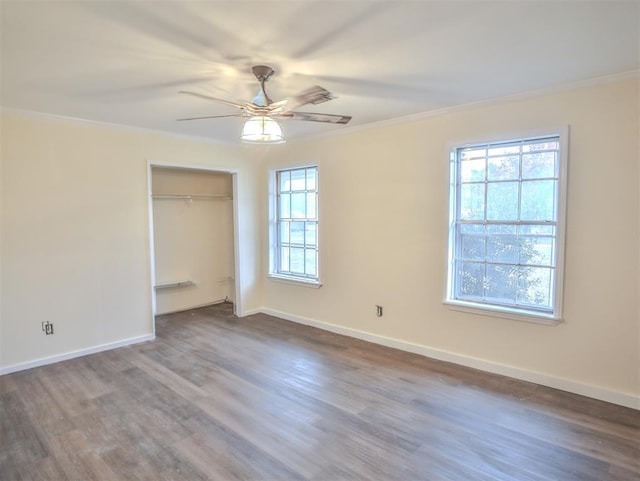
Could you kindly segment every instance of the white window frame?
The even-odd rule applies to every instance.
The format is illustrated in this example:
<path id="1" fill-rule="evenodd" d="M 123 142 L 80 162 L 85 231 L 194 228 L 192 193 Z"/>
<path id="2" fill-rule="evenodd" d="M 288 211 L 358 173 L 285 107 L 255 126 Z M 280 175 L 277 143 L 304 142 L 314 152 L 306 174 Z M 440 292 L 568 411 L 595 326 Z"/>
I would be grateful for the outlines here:
<path id="1" fill-rule="evenodd" d="M 314 164 L 308 165 L 292 166 L 271 170 L 269 184 L 270 188 L 269 193 L 270 200 L 269 205 L 269 268 L 268 277 L 275 281 L 316 288 L 321 287 L 320 274 L 320 217 L 319 212 L 320 170 L 318 166 Z M 316 169 L 316 183 L 315 190 L 305 190 L 304 193 L 316 193 L 316 215 L 315 220 L 304 218 L 294 220 L 304 222 L 315 221 L 316 227 L 315 249 L 316 253 L 316 275 L 301 275 L 291 272 L 284 272 L 280 270 L 280 260 L 279 256 L 281 244 L 280 233 L 280 223 L 285 221 L 280 218 L 279 205 L 280 191 L 279 176 L 284 172 L 298 171 L 306 169 Z M 305 238 L 305 247 L 307 247 Z"/>
<path id="2" fill-rule="evenodd" d="M 450 146 L 449 237 L 447 257 L 447 277 L 444 303 L 453 309 L 472 313 L 538 323 L 548 325 L 555 325 L 562 321 L 562 317 L 566 207 L 568 148 L 568 126 L 551 130 L 531 132 L 524 134 L 506 136 L 498 139 L 459 143 Z M 555 259 L 552 283 L 553 287 L 551 307 L 549 311 L 526 307 L 494 304 L 481 300 L 468 300 L 456 299 L 455 292 L 456 272 L 455 263 L 459 240 L 458 236 L 459 196 L 459 171 L 458 152 L 462 149 L 478 146 L 503 144 L 521 141 L 524 142 L 556 136 L 559 140 L 557 193 L 555 201 Z M 518 180 L 521 186 L 522 176 Z"/>

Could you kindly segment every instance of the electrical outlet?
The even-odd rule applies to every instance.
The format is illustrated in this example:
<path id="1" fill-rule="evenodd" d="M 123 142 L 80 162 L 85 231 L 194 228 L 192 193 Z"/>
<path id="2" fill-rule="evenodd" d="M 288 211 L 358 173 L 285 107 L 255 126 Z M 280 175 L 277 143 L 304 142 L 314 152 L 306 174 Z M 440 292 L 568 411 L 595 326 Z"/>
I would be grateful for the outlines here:
<path id="1" fill-rule="evenodd" d="M 42 324 L 42 329 L 45 334 L 46 335 L 50 335 L 54 334 L 54 325 L 48 321 L 46 322 L 43 321 Z"/>
<path id="2" fill-rule="evenodd" d="M 382 317 L 383 315 L 383 307 L 380 305 L 376 305 L 376 313 L 377 317 Z"/>

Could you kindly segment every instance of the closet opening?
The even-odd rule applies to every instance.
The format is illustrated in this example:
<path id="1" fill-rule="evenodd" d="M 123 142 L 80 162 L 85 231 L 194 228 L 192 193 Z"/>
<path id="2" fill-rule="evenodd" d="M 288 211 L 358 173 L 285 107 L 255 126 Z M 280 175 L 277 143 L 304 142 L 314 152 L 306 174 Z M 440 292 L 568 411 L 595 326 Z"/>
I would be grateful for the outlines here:
<path id="1" fill-rule="evenodd" d="M 172 313 L 225 302 L 233 303 L 234 314 L 238 312 L 238 288 L 236 262 L 237 243 L 236 234 L 236 173 L 227 171 L 156 164 L 149 163 L 149 210 L 152 304 L 155 331 L 155 319 L 158 315 Z"/>

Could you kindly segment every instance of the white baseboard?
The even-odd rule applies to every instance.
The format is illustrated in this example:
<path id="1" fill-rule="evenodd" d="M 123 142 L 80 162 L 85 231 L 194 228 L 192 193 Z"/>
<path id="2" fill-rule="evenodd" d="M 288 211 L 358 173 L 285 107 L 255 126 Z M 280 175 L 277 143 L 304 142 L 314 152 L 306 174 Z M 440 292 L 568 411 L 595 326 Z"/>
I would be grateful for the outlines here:
<path id="1" fill-rule="evenodd" d="M 140 336 L 109 343 L 99 345 L 87 348 L 68 352 L 61 354 L 16 364 L 5 366 L 0 366 L 0 375 L 8 374 L 54 363 L 113 349 L 149 341 L 155 340 L 155 334 Z"/>
<path id="2" fill-rule="evenodd" d="M 436 359 L 484 371 L 534 383 L 604 401 L 631 408 L 640 410 L 640 396 L 582 383 L 567 379 L 482 359 L 428 347 L 349 328 L 291 314 L 263 307 L 260 312 L 301 324 L 307 325 L 340 334 Z"/>

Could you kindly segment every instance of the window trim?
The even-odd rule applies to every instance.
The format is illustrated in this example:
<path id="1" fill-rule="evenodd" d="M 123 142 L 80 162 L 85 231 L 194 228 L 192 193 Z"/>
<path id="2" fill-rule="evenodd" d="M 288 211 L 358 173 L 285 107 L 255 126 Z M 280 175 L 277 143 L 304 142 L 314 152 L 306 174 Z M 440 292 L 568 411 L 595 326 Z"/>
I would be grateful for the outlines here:
<path id="1" fill-rule="evenodd" d="M 269 253 L 267 278 L 273 281 L 281 283 L 311 288 L 320 288 L 323 284 L 321 280 L 320 229 L 321 220 L 320 219 L 320 169 L 318 164 L 308 164 L 285 166 L 281 166 L 269 170 Z M 316 190 L 317 194 L 316 209 L 317 235 L 316 240 L 317 258 L 317 262 L 316 266 L 317 274 L 315 278 L 285 274 L 278 272 L 277 266 L 278 258 L 278 197 L 278 174 L 285 171 L 289 171 L 313 168 L 316 168 Z"/>
<path id="2" fill-rule="evenodd" d="M 560 127 L 502 135 L 492 138 L 485 138 L 471 141 L 453 142 L 448 145 L 447 154 L 449 158 L 448 220 L 449 224 L 448 234 L 443 304 L 453 310 L 494 317 L 523 321 L 552 326 L 563 322 L 563 305 L 565 250 L 566 215 L 568 176 L 569 125 Z M 554 136 L 559 138 L 558 169 L 558 187 L 556 233 L 555 273 L 552 312 L 543 312 L 532 309 L 496 305 L 457 299 L 453 298 L 454 280 L 454 251 L 456 231 L 457 183 L 457 153 L 459 149 L 485 144 L 506 143 L 513 141 L 525 141 Z"/>
<path id="3" fill-rule="evenodd" d="M 286 284 L 299 285 L 304 287 L 315 288 L 320 288 L 323 284 L 318 280 L 304 278 L 286 275 L 270 272 L 267 277 L 271 280 L 282 283 Z"/>

